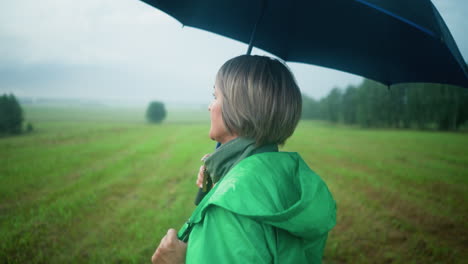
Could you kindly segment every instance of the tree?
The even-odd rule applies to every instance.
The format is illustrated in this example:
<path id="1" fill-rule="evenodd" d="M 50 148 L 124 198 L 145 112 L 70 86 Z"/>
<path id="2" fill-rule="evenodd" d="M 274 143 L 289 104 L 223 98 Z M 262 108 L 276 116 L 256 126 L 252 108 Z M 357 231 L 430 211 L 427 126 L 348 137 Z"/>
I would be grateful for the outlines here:
<path id="1" fill-rule="evenodd" d="M 23 116 L 23 112 L 17 100 L 13 94 L 9 95 L 5 94 L 0 97 L 0 134 L 17 134 L 21 133 L 22 129 Z"/>
<path id="2" fill-rule="evenodd" d="M 340 89 L 335 87 L 330 92 L 324 101 L 326 106 L 326 116 L 327 120 L 334 122 L 336 122 L 340 121 L 341 117 L 342 95 L 342 93 Z"/>
<path id="3" fill-rule="evenodd" d="M 456 121 L 456 128 L 458 129 L 462 125 L 468 121 L 468 89 L 459 87 L 460 97 L 460 104 L 459 104 L 457 117 L 458 117 Z"/>
<path id="4" fill-rule="evenodd" d="M 163 121 L 165 119 L 166 115 L 166 111 L 163 103 L 162 102 L 154 101 L 152 102 L 150 102 L 146 112 L 146 117 L 149 122 L 154 123 L 159 123 Z"/>
<path id="5" fill-rule="evenodd" d="M 33 132 L 34 128 L 32 124 L 29 122 L 26 124 L 26 130 L 28 133 Z"/>
<path id="6" fill-rule="evenodd" d="M 320 117 L 319 102 L 318 102 L 312 98 L 304 94 L 302 94 L 302 114 L 301 118 L 304 119 L 320 119 Z"/>
<path id="7" fill-rule="evenodd" d="M 343 95 L 342 104 L 342 109 L 341 107 L 342 112 L 343 122 L 347 124 L 354 124 L 358 121 L 356 119 L 358 107 L 358 88 L 353 86 L 348 86 L 345 91 Z"/>

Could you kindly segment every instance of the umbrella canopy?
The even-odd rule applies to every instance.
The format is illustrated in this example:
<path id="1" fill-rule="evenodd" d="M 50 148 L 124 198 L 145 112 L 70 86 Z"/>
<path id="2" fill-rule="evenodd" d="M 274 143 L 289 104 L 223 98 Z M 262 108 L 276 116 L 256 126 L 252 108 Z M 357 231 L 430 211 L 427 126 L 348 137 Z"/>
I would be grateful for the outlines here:
<path id="1" fill-rule="evenodd" d="M 468 68 L 442 18 L 430 0 L 313 0 L 299 1 L 271 0 L 258 1 L 246 0 L 201 0 L 197 1 L 187 0 L 141 0 L 167 13 L 185 25 L 209 31 L 246 43 L 251 42 L 252 30 L 257 28 L 253 42 L 254 46 L 273 54 L 286 61 L 306 63 L 327 67 L 359 75 L 388 85 L 411 82 L 421 82 L 444 83 L 468 87 Z"/>

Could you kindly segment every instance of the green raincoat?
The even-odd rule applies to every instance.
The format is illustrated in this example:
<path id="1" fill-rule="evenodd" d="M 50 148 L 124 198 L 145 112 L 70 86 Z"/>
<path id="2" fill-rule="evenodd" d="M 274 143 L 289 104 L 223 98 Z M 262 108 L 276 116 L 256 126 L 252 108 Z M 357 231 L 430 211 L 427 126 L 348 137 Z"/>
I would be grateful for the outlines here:
<path id="1" fill-rule="evenodd" d="M 179 237 L 189 236 L 186 259 L 186 263 L 320 263 L 328 233 L 336 223 L 336 207 L 335 202 L 326 185 L 320 177 L 312 171 L 297 153 L 279 152 L 265 152 L 245 158 L 234 167 L 219 181 L 198 206 L 188 221 L 179 232 Z"/>

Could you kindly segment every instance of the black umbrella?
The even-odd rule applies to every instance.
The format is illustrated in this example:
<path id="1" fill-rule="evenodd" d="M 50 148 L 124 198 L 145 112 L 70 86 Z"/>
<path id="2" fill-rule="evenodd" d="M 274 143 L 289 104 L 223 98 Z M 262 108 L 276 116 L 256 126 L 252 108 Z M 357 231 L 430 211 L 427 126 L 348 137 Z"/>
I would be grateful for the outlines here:
<path id="1" fill-rule="evenodd" d="M 267 0 L 149 0 L 141 0 L 167 13 L 185 25 L 209 31 L 250 44 L 248 54 L 253 45 L 277 56 L 285 61 L 299 62 L 323 66 L 363 76 L 380 82 L 387 85 L 409 82 L 423 82 L 444 83 L 468 87 L 468 69 L 448 29 L 440 15 L 430 0 L 309 0 L 305 1 Z"/>

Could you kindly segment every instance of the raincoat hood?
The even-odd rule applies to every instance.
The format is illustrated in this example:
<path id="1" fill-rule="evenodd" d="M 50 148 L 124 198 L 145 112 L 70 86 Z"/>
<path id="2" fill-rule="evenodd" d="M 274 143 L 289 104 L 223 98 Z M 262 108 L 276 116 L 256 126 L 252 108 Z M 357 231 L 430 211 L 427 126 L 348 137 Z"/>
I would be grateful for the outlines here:
<path id="1" fill-rule="evenodd" d="M 335 202 L 326 185 L 320 177 L 312 171 L 297 153 L 281 152 L 268 152 L 250 156 L 239 163 L 219 182 L 202 202 L 195 211 L 189 221 L 195 224 L 201 221 L 207 209 L 211 206 L 218 206 L 234 213 L 252 218 L 260 222 L 271 225 L 307 240 L 312 239 L 327 233 L 336 224 L 336 207 Z"/>

